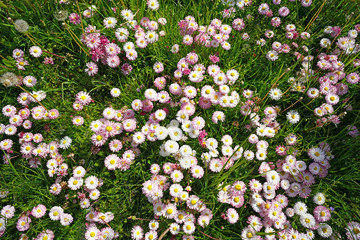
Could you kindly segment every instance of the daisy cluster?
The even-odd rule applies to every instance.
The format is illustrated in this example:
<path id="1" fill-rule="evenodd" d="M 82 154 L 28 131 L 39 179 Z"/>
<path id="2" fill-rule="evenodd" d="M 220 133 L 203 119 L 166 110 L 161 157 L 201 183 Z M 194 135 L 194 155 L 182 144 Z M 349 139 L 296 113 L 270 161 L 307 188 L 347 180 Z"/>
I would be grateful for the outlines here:
<path id="1" fill-rule="evenodd" d="M 30 224 L 32 221 L 31 216 L 36 219 L 41 218 L 45 216 L 47 210 L 45 206 L 41 204 L 39 204 L 30 211 L 25 212 L 18 218 L 17 222 L 16 227 L 19 232 L 23 232 L 28 230 L 31 226 Z M 57 206 L 50 209 L 49 216 L 51 220 L 59 220 L 62 225 L 65 226 L 69 225 L 73 221 L 73 217 L 69 214 L 63 212 L 65 211 L 60 207 Z M 6 227 L 7 219 L 10 219 L 14 217 L 15 209 L 12 205 L 6 205 L 1 211 L 1 215 L 4 217 L 0 217 L 0 237 L 5 231 Z M 38 234 L 37 239 L 54 239 L 54 234 L 52 230 L 47 229 Z M 27 239 L 27 236 L 23 233 L 19 239 Z"/>
<path id="2" fill-rule="evenodd" d="M 226 50 L 230 50 L 232 45 L 228 41 L 230 37 L 232 30 L 241 31 L 245 28 L 245 22 L 253 19 L 254 18 L 251 14 L 247 14 L 245 21 L 243 18 L 237 18 L 233 19 L 231 26 L 224 23 L 218 19 L 213 19 L 209 25 L 199 25 L 193 16 L 189 16 L 177 23 L 180 29 L 180 34 L 183 35 L 183 39 L 182 43 L 186 45 L 190 45 L 194 42 L 208 47 L 212 47 L 216 48 L 220 46 Z M 298 31 L 295 24 L 288 24 L 284 26 L 285 32 L 285 37 L 290 41 L 286 43 L 282 43 L 273 39 L 275 36 L 275 31 L 268 29 L 264 31 L 264 37 L 273 41 L 271 45 L 272 49 L 268 51 L 266 58 L 271 61 L 275 61 L 279 58 L 279 54 L 284 53 L 288 53 L 292 50 L 295 50 L 300 46 L 295 42 L 300 36 L 301 42 L 308 40 L 311 36 L 309 32 L 304 31 L 300 33 Z M 269 21 L 272 27 L 279 28 L 282 22 L 281 19 L 284 18 L 290 14 L 290 10 L 285 6 L 280 7 L 281 1 L 276 1 L 272 2 L 279 16 L 275 16 L 268 3 L 263 3 L 258 6 L 259 17 L 269 18 Z M 229 0 L 225 0 L 221 2 L 230 8 L 224 10 L 223 15 L 224 18 L 233 18 L 237 15 L 234 7 L 235 5 L 241 10 L 241 15 L 248 10 L 245 7 L 253 5 L 253 1 L 249 0 L 241 0 L 235 1 Z M 242 40 L 246 41 L 250 41 L 251 36 L 246 32 L 241 35 Z M 311 5 L 313 1 L 307 0 L 301 1 L 302 7 L 307 7 Z M 264 38 L 261 38 L 256 41 L 256 45 L 265 46 L 266 42 Z M 306 50 L 308 47 L 304 45 L 301 47 Z M 172 48 L 176 52 L 176 46 Z"/>
<path id="3" fill-rule="evenodd" d="M 136 156 L 140 155 L 140 150 L 136 147 L 145 141 L 146 135 L 141 132 L 134 133 L 133 138 L 124 136 L 121 141 L 117 138 L 123 133 L 130 133 L 134 132 L 137 126 L 137 121 L 135 117 L 135 112 L 131 109 L 126 109 L 116 110 L 110 107 L 106 107 L 103 112 L 103 118 L 91 122 L 90 127 L 94 133 L 91 137 L 94 152 L 98 152 L 105 143 L 109 142 L 108 146 L 112 154 L 108 155 L 104 160 L 106 168 L 111 171 L 118 169 L 123 171 L 127 170 L 134 161 Z M 130 142 L 132 147 L 125 150 L 119 158 L 118 154 L 123 148 L 123 144 Z M 142 104 L 142 101 L 134 102 L 134 106 Z M 149 128 L 144 128 L 144 132 L 149 133 Z"/>
<path id="4" fill-rule="evenodd" d="M 21 49 L 17 48 L 13 50 L 13 52 L 12 56 L 15 61 L 15 64 L 18 70 L 24 71 L 26 70 L 25 66 L 29 66 L 30 64 L 27 57 L 26 58 L 25 52 Z M 36 58 L 40 58 L 43 54 L 43 50 L 38 46 L 33 46 L 29 48 L 29 53 L 32 57 Z M 23 80 L 23 84 L 28 87 L 32 87 L 36 85 L 37 81 L 34 77 L 34 81 L 29 81 L 32 79 Z M 48 64 L 54 64 L 54 61 L 52 57 L 44 57 L 43 64 L 47 65 Z M 54 55 L 54 54 L 47 52 L 43 55 Z M 32 78 L 33 78 L 32 76 L 28 76 Z"/>
<path id="5" fill-rule="evenodd" d="M 297 73 L 297 77 L 291 77 L 288 81 L 291 85 L 291 91 L 306 92 L 306 95 L 312 103 L 314 100 L 316 103 L 323 102 L 315 107 L 313 111 L 314 116 L 318 118 L 316 121 L 317 127 L 321 127 L 329 123 L 339 125 L 341 117 L 345 115 L 347 111 L 351 111 L 353 107 L 347 103 L 349 99 L 345 97 L 349 90 L 360 81 L 359 73 L 351 69 L 349 73 L 345 73 L 345 64 L 340 59 L 340 54 L 351 55 L 358 53 L 359 44 L 355 44 L 355 40 L 358 31 L 355 29 L 348 31 L 347 37 L 340 37 L 336 43 L 336 49 L 329 54 L 323 53 L 318 54 L 316 64 L 314 57 L 307 52 L 307 57 L 300 53 L 296 53 L 297 58 L 302 60 L 302 69 Z M 324 31 L 334 37 L 339 36 L 340 31 L 339 27 L 327 27 Z M 320 40 L 320 46 L 324 48 L 330 48 L 331 39 L 324 38 Z M 352 69 L 356 69 L 360 65 L 360 61 L 355 58 L 352 62 Z M 310 80 L 316 80 L 316 86 L 306 87 Z M 338 114 L 334 110 L 340 106 L 346 110 Z M 320 69 L 316 71 L 312 69 L 316 65 Z M 352 134 L 356 135 L 356 128 L 354 128 L 355 132 Z M 321 99 L 321 101 L 316 101 L 317 99 Z M 319 71 L 322 74 L 319 76 Z M 341 101 L 342 96 L 343 100 Z"/>
<path id="6" fill-rule="evenodd" d="M 245 101 L 240 101 L 240 95 L 234 91 L 234 107 L 241 103 L 240 112 L 245 116 L 250 116 L 250 122 L 246 129 L 254 129 L 256 133 L 250 134 L 248 140 L 250 146 L 245 151 L 241 145 L 232 147 L 233 139 L 229 134 L 222 137 L 221 157 L 219 159 L 218 142 L 215 138 L 209 137 L 204 128 L 206 124 L 205 119 L 199 116 L 193 117 L 196 107 L 196 99 L 201 109 L 206 109 L 218 104 L 222 107 L 232 107 L 220 104 L 228 100 L 225 95 L 215 98 L 217 94 L 210 85 L 205 85 L 200 92 L 199 98 L 195 88 L 174 83 L 169 86 L 170 94 L 160 95 L 169 102 L 174 100 L 168 96 L 173 95 L 180 97 L 180 103 L 170 103 L 175 106 L 180 104 L 180 109 L 176 114 L 176 119 L 172 119 L 166 127 L 158 124 L 168 116 L 166 111 L 160 109 L 155 111 L 152 120 L 157 120 L 154 132 L 155 140 L 164 140 L 159 152 L 160 156 L 175 158 L 176 163 L 166 162 L 162 167 L 156 163 L 151 166 L 152 178 L 143 183 L 143 192 L 153 206 L 155 216 L 175 220 L 169 225 L 169 230 L 174 236 L 180 233 L 189 234 L 194 234 L 196 221 L 201 227 L 208 226 L 212 217 L 212 211 L 206 208 L 206 203 L 195 194 L 191 194 L 192 189 L 189 184 L 180 185 L 187 175 L 195 181 L 203 177 L 205 167 L 216 173 L 231 168 L 235 162 L 243 157 L 248 161 L 255 160 L 262 161 L 258 172 L 267 180 L 262 183 L 254 178 L 248 183 L 251 193 L 251 199 L 249 203 L 255 212 L 259 213 L 260 217 L 254 215 L 250 218 L 259 221 L 258 226 L 255 230 L 250 226 L 244 229 L 242 235 L 243 239 L 258 239 L 256 232 L 261 231 L 264 225 L 266 234 L 281 230 L 282 236 L 302 235 L 306 239 L 311 239 L 315 236 L 313 230 L 318 230 L 320 236 L 330 237 L 331 233 L 331 226 L 321 223 L 327 221 L 308 214 L 303 222 L 311 221 L 310 225 L 303 224 L 304 228 L 308 228 L 309 232 L 301 233 L 290 226 L 291 214 L 285 215 L 286 210 L 290 212 L 292 208 L 288 208 L 289 198 L 308 198 L 312 192 L 310 186 L 314 184 L 316 176 L 323 178 L 328 175 L 329 162 L 333 157 L 328 144 L 322 142 L 318 147 L 312 146 L 307 153 L 313 161 L 309 163 L 297 159 L 297 135 L 289 134 L 285 139 L 286 145 L 278 145 L 275 150 L 276 154 L 281 158 L 275 163 L 265 161 L 267 157 L 269 145 L 268 139 L 275 138 L 281 126 L 276 119 L 279 115 L 280 110 L 279 106 L 269 106 L 264 109 L 265 118 L 261 118 L 258 112 L 260 108 L 255 101 L 250 100 L 254 93 L 249 90 L 244 90 L 242 96 Z M 247 186 L 243 181 L 236 181 L 230 185 L 221 184 L 221 190 L 218 195 L 219 202 L 232 205 L 224 214 L 224 218 L 233 225 L 240 219 L 236 209 L 242 207 Z M 188 139 L 186 135 L 192 138 L 198 138 L 199 144 L 208 151 L 200 154 L 204 168 L 196 157 L 197 152 L 188 145 L 179 143 Z M 134 226 L 132 233 L 133 239 L 156 239 L 158 234 L 151 229 L 144 235 L 144 230 L 139 226 Z M 189 68 L 191 59 L 199 59 L 195 53 L 189 53 L 186 58 L 179 61 L 178 68 L 174 73 L 183 72 L 180 68 Z M 222 79 L 217 82 L 219 75 L 212 80 L 220 89 L 229 89 L 227 82 L 227 74 L 222 74 Z M 293 124 L 299 121 L 298 111 L 292 110 L 287 113 L 288 121 Z M 155 100 L 154 106 L 159 96 L 155 90 L 148 88 L 145 92 L 146 98 Z M 191 226 L 180 220 L 188 214 L 192 215 Z M 216 71 L 216 66 L 211 65 L 207 68 L 209 76 Z M 271 98 L 275 100 L 282 93 L 278 90 L 271 93 Z M 203 81 L 202 74 L 197 80 L 189 78 L 189 82 L 198 83 Z M 201 97 L 210 103 L 206 105 L 202 104 Z M 256 154 L 251 149 L 251 144 L 256 146 Z M 323 206 L 322 210 L 328 215 L 329 210 Z M 197 68 L 206 68 L 195 62 Z M 159 175 L 162 168 L 165 175 Z M 185 235 L 184 239 L 188 237 L 192 238 L 192 235 Z M 216 119 L 220 120 L 223 116 L 219 115 Z M 277 194 L 277 189 L 283 193 Z"/>
<path id="7" fill-rule="evenodd" d="M 329 161 L 332 157 L 330 150 L 329 145 L 321 142 L 320 147 L 313 147 L 309 149 L 308 154 L 313 161 L 309 166 L 304 161 L 296 160 L 296 154 L 287 155 L 291 146 L 295 146 L 296 142 L 288 146 L 279 146 L 276 150 L 277 155 L 285 157 L 285 159 L 280 159 L 276 162 L 276 166 L 269 162 L 263 162 L 259 168 L 259 172 L 266 180 L 264 183 L 256 179 L 251 179 L 248 184 L 250 191 L 250 198 L 249 205 L 260 216 L 252 215 L 248 218 L 249 226 L 242 231 L 242 239 L 259 239 L 256 235 L 257 232 L 273 233 L 277 232 L 278 236 L 285 239 L 292 239 L 294 235 L 302 239 L 312 239 L 315 237 L 313 230 L 317 230 L 322 237 L 329 237 L 331 234 L 331 226 L 322 223 L 330 219 L 330 210 L 324 206 L 325 200 L 324 194 L 320 193 L 315 194 L 314 199 L 314 204 L 320 205 L 314 209 L 314 215 L 307 213 L 308 206 L 299 200 L 290 208 L 291 198 L 299 197 L 305 199 L 309 197 L 311 192 L 311 187 L 315 182 L 315 177 L 325 178 L 327 174 L 327 170 L 330 166 Z M 222 184 L 218 196 L 218 201 L 224 203 L 231 204 L 233 208 L 229 208 L 226 213 L 223 214 L 223 218 L 233 224 L 239 220 L 239 216 L 235 209 L 244 205 L 244 199 L 243 195 L 247 188 L 243 181 L 237 181 L 230 185 Z M 295 213 L 300 216 L 300 222 L 303 227 L 307 229 L 306 233 L 301 233 L 290 226 Z M 275 191 L 282 191 L 278 195 Z M 271 237 L 266 237 L 266 239 L 274 239 Z"/>
<path id="8" fill-rule="evenodd" d="M 194 41 L 195 43 L 209 47 L 217 48 L 220 44 L 224 50 L 230 50 L 231 46 L 229 42 L 227 42 L 233 29 L 240 31 L 244 29 L 245 25 L 243 20 L 238 18 L 233 21 L 232 26 L 226 24 L 222 24 L 222 21 L 218 19 L 213 19 L 209 26 L 203 25 L 199 25 L 195 20 L 194 16 L 188 16 L 183 20 L 181 20 L 178 24 L 180 30 L 180 34 L 183 35 L 183 39 L 182 43 L 185 45 L 192 45 Z"/>
<path id="9" fill-rule="evenodd" d="M 59 112 L 54 108 L 47 112 L 43 106 L 38 106 L 34 107 L 30 110 L 26 107 L 21 109 L 11 105 L 7 105 L 2 108 L 3 115 L 9 118 L 9 125 L 0 124 L 0 134 L 11 137 L 17 134 L 20 145 L 20 152 L 23 158 L 29 160 L 30 167 L 36 167 L 40 164 L 39 160 L 42 158 L 51 157 L 56 157 L 58 154 L 59 143 L 55 141 L 46 144 L 41 133 L 26 132 L 32 128 L 33 120 L 54 120 L 59 116 Z M 12 148 L 14 143 L 12 139 L 5 139 L 0 142 L 0 149 L 6 152 L 4 159 L 6 164 L 11 157 L 10 154 L 13 153 Z M 45 97 L 36 94 L 32 97 Z M 23 129 L 26 131 L 18 131 L 18 129 Z"/>
<path id="10" fill-rule="evenodd" d="M 97 26 L 89 25 L 85 28 L 85 32 L 81 37 L 81 41 L 90 49 L 91 59 L 92 61 L 86 64 L 87 68 L 85 70 L 89 76 L 93 76 L 98 73 L 98 65 L 95 63 L 99 62 L 112 68 L 117 68 L 121 63 L 120 55 L 124 61 L 132 61 L 137 60 L 138 54 L 137 48 L 140 49 L 146 48 L 149 44 L 153 44 L 158 41 L 161 36 L 165 36 L 165 31 L 160 31 L 161 26 L 165 25 L 167 22 L 165 18 L 159 18 L 157 21 L 151 20 L 147 17 L 142 17 L 139 24 L 135 19 L 136 14 L 134 14 L 130 9 L 125 9 L 120 12 L 124 23 L 118 24 L 118 19 L 112 17 L 108 17 L 103 20 L 104 29 L 103 31 L 97 30 Z M 127 62 L 126 62 L 121 65 L 121 70 L 124 75 L 127 75 L 131 72 L 133 67 Z M 80 18 L 75 12 L 69 16 L 71 21 L 75 24 L 80 24 Z M 112 32 L 115 38 L 113 41 L 106 36 L 100 32 L 109 32 L 105 29 L 114 29 Z M 148 5 L 154 8 L 158 5 L 157 1 L 149 1 Z M 131 36 L 130 31 L 133 31 L 133 37 Z M 113 9 L 115 13 L 118 9 Z"/>

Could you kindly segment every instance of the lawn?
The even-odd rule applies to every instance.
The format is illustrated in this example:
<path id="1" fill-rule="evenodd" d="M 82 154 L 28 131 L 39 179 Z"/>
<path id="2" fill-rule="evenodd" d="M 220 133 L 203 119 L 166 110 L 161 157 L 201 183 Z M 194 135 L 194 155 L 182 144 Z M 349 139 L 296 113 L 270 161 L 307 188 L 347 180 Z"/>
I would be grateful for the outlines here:
<path id="1" fill-rule="evenodd" d="M 0 215 L 0 239 L 91 239 L 134 239 L 138 240 L 175 239 L 267 239 L 360 239 L 360 158 L 357 151 L 360 147 L 360 44 L 360 10 L 356 0 L 210 0 L 112 0 L 0 0 L 0 110 Z"/>

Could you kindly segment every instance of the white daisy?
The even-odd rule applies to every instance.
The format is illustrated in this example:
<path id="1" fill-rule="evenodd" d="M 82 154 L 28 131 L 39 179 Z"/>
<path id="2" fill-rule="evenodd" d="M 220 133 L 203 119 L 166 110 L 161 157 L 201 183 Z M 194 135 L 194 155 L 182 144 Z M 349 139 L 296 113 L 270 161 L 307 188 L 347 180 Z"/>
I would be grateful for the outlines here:
<path id="1" fill-rule="evenodd" d="M 273 100 L 277 100 L 276 101 L 280 99 L 281 99 L 282 95 L 282 91 L 280 89 L 276 88 L 272 89 L 271 89 L 269 93 L 269 97 Z"/>
<path id="2" fill-rule="evenodd" d="M 71 143 L 72 143 L 72 139 L 70 137 L 66 136 L 65 137 L 61 139 L 59 143 L 59 147 L 63 149 L 68 149 L 66 148 L 70 147 Z"/>
<path id="3" fill-rule="evenodd" d="M 105 18 L 103 21 L 103 25 L 104 23 L 105 28 L 114 28 L 117 22 L 117 20 L 116 19 L 112 17 L 107 17 L 109 18 Z"/>
<path id="4" fill-rule="evenodd" d="M 295 124 L 299 122 L 300 120 L 300 116 L 298 112 L 294 110 L 290 110 L 287 114 L 286 116 L 288 121 L 292 124 Z"/>

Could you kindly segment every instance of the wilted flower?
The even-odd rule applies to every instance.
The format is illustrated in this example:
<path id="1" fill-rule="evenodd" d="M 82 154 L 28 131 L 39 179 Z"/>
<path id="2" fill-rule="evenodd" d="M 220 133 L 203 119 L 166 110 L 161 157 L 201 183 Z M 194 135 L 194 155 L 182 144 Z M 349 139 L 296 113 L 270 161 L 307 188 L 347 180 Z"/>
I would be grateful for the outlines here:
<path id="1" fill-rule="evenodd" d="M 6 72 L 1 76 L 0 81 L 3 86 L 8 87 L 15 86 L 21 83 L 20 79 L 14 73 L 10 72 Z"/>
<path id="2" fill-rule="evenodd" d="M 18 32 L 23 33 L 28 31 L 29 27 L 28 23 L 24 20 L 19 19 L 15 21 L 14 24 L 15 28 Z"/>

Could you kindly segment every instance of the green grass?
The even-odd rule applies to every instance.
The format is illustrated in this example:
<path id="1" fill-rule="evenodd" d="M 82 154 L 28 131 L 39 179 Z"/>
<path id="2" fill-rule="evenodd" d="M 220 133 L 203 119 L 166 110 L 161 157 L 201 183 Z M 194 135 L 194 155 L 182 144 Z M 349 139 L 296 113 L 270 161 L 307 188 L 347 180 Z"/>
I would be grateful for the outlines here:
<path id="1" fill-rule="evenodd" d="M 218 18 L 231 26 L 231 20 L 222 18 L 221 12 L 225 7 L 218 1 L 161 1 L 159 11 L 151 11 L 146 6 L 146 2 L 141 0 L 115 1 L 97 0 L 90 3 L 98 6 L 94 18 L 83 19 L 82 25 L 68 24 L 74 36 L 52 15 L 59 10 L 65 10 L 71 13 L 85 10 L 89 5 L 86 1 L 74 1 L 69 5 L 60 5 L 49 0 L 0 1 L 0 59 L 0 74 L 10 71 L 22 76 L 31 75 L 37 78 L 38 84 L 28 91 L 43 90 L 48 95 L 42 103 L 49 109 L 58 108 L 61 117 L 53 121 L 43 120 L 35 121 L 31 132 L 43 134 L 46 143 L 70 136 L 74 142 L 70 148 L 62 152 L 70 170 L 84 159 L 87 176 L 94 175 L 104 180 L 104 185 L 100 188 L 101 196 L 92 206 L 103 212 L 113 212 L 115 217 L 109 224 L 119 235 L 119 239 L 130 239 L 131 228 L 135 225 L 140 225 L 147 229 L 148 221 L 128 219 L 132 216 L 143 219 L 153 219 L 152 206 L 141 192 L 142 183 L 150 179 L 149 167 L 153 163 L 175 162 L 174 157 L 164 158 L 158 155 L 160 142 L 145 142 L 141 147 L 141 153 L 129 170 L 110 172 L 104 167 L 104 158 L 111 153 L 106 144 L 98 154 L 91 154 L 91 132 L 89 126 L 91 122 L 102 117 L 102 110 L 110 105 L 115 109 L 130 107 L 133 99 L 144 99 L 144 91 L 148 88 L 154 88 L 153 81 L 159 74 L 154 73 L 152 66 L 157 60 L 165 64 L 165 71 L 161 74 L 173 76 L 177 62 L 189 52 L 194 51 L 199 55 L 199 62 L 207 66 L 211 64 L 208 56 L 218 53 L 220 60 L 218 64 L 222 70 L 236 69 L 241 75 L 231 89 L 241 94 L 244 89 L 253 90 L 256 97 L 263 100 L 259 105 L 259 116 L 264 117 L 263 110 L 269 106 L 277 105 L 283 110 L 295 103 L 300 97 L 305 97 L 290 108 L 298 110 L 301 116 L 300 124 L 292 125 L 286 122 L 285 111 L 276 119 L 283 124 L 275 139 L 267 139 L 270 145 L 268 161 L 276 162 L 278 158 L 274 151 L 277 144 L 284 144 L 283 138 L 292 133 L 297 134 L 299 141 L 297 158 L 309 163 L 306 152 L 310 147 L 325 141 L 329 143 L 334 156 L 328 176 L 322 179 L 318 178 L 312 187 L 312 195 L 307 199 L 290 199 L 291 205 L 300 200 L 305 202 L 311 210 L 315 207 L 311 197 L 317 192 L 324 192 L 327 198 L 325 206 L 334 208 L 329 225 L 344 238 L 346 224 L 350 221 L 360 221 L 360 176 L 358 172 L 360 161 L 357 151 L 360 146 L 359 137 L 351 139 L 346 128 L 349 124 L 360 127 L 359 84 L 350 86 L 349 93 L 342 97 L 351 99 L 346 103 L 339 103 L 335 108 L 337 114 L 343 113 L 345 104 L 351 104 L 353 110 L 349 111 L 338 126 L 330 124 L 317 129 L 313 112 L 324 100 L 318 99 L 311 101 L 304 93 L 288 91 L 278 103 L 265 96 L 273 85 L 285 92 L 290 86 L 288 79 L 296 76 L 296 72 L 300 70 L 301 62 L 296 60 L 293 53 L 279 55 L 279 59 L 273 63 L 265 59 L 266 53 L 271 47 L 272 40 L 292 44 L 285 37 L 284 25 L 294 23 L 300 33 L 309 25 L 310 41 L 296 40 L 300 47 L 298 51 L 305 54 L 300 48 L 303 44 L 309 47 L 309 53 L 315 57 L 326 50 L 319 46 L 320 38 L 329 37 L 322 32 L 326 26 L 340 26 L 344 34 L 360 22 L 359 11 L 356 2 L 347 0 L 327 1 L 313 24 L 312 19 L 324 2 L 317 0 L 308 8 L 303 8 L 299 2 L 293 3 L 283 0 L 292 13 L 282 20 L 281 28 L 272 27 L 268 18 L 258 15 L 257 8 L 261 1 L 254 0 L 254 5 L 236 13 L 236 17 L 244 18 L 246 26 L 241 32 L 232 31 L 230 37 L 231 50 L 207 48 L 198 45 L 188 46 L 181 44 L 182 39 L 177 23 L 189 15 L 194 16 L 199 25 L 208 25 L 212 19 Z M 30 168 L 27 160 L 20 157 L 18 137 L 13 136 L 15 148 L 9 165 L 0 164 L 0 189 L 9 190 L 9 195 L 0 201 L 0 207 L 10 204 L 16 207 L 15 217 L 9 220 L 3 239 L 18 239 L 21 234 L 16 229 L 17 217 L 41 203 L 49 209 L 53 206 L 60 206 L 74 217 L 74 221 L 70 226 L 62 227 L 59 222 L 51 221 L 47 215 L 40 219 L 32 219 L 31 228 L 26 232 L 29 237 L 36 237 L 42 230 L 51 229 L 55 234 L 55 239 L 83 239 L 85 228 L 85 216 L 87 211 L 79 207 L 76 192 L 66 188 L 59 196 L 53 196 L 48 189 L 56 180 L 47 175 L 46 159 L 41 159 L 41 167 L 34 169 Z M 127 76 L 122 75 L 120 69 L 112 69 L 99 63 L 99 73 L 91 78 L 83 71 L 90 60 L 86 46 L 78 41 L 85 27 L 90 24 L 95 25 L 111 40 L 115 39 L 112 29 L 103 29 L 102 19 L 111 16 L 121 19 L 120 11 L 126 8 L 138 13 L 135 17 L 137 21 L 146 16 L 153 20 L 163 17 L 167 19 L 167 24 L 162 28 L 167 35 L 145 49 L 138 49 L 139 57 L 132 63 L 133 71 Z M 207 169 L 204 178 L 192 182 L 193 193 L 199 196 L 214 213 L 214 217 L 209 226 L 201 231 L 217 239 L 240 239 L 242 229 L 247 226 L 246 218 L 255 213 L 249 205 L 238 209 L 240 221 L 232 226 L 219 216 L 231 206 L 217 202 L 217 187 L 221 184 L 230 184 L 237 180 L 247 182 L 253 178 L 262 179 L 258 173 L 259 161 L 245 161 L 243 157 L 231 168 L 214 175 Z M 240 114 L 239 107 L 225 110 L 218 105 L 208 110 L 197 109 L 196 116 L 201 116 L 207 121 L 206 130 L 208 137 L 215 137 L 220 141 L 222 135 L 229 134 L 233 137 L 235 145 L 240 145 L 247 149 L 256 150 L 246 141 L 250 133 L 244 127 L 251 119 Z M 15 99 L 22 90 L 16 87 L 7 88 L 0 86 L 0 107 L 10 104 L 21 108 Z M 88 91 L 95 101 L 80 112 L 75 112 L 71 106 L 78 91 Z M 61 57 L 57 57 L 43 52 L 43 56 L 53 56 L 55 65 L 42 65 L 42 57 L 38 59 L 29 56 L 28 49 L 35 44 Z M 30 64 L 25 71 L 17 70 L 11 54 L 14 48 L 23 49 Z M 23 19 L 29 23 L 31 38 L 16 31 L 12 20 Z M 360 58 L 358 54 L 349 56 L 341 55 L 346 73 L 360 71 L 351 64 L 354 58 Z M 275 34 L 274 39 L 268 39 L 264 47 L 256 46 L 255 41 L 264 36 L 265 29 L 272 29 Z M 211 123 L 212 113 L 218 110 L 226 112 L 226 122 L 216 125 Z M 203 82 L 194 84 L 183 78 L 184 85 L 192 85 L 199 89 L 206 84 L 213 85 L 211 77 L 207 77 Z M 85 124 L 78 128 L 71 123 L 71 116 L 84 116 Z M 186 143 L 198 152 L 198 160 L 203 150 L 195 139 L 190 139 Z M 122 91 L 120 98 L 112 98 L 109 93 L 114 86 Z M 317 81 L 312 79 L 305 83 L 305 88 L 318 87 Z M 174 44 L 180 44 L 180 52 L 174 55 L 169 51 Z M 160 235 L 172 221 L 162 219 Z M 136 114 L 139 127 L 146 123 L 147 118 Z M 164 125 L 174 118 L 177 110 L 170 109 L 170 113 Z M 240 38 L 245 31 L 251 36 L 249 42 Z M 210 239 L 199 232 L 195 232 L 196 239 Z M 8 124 L 8 118 L 0 115 L 0 123 Z M 279 7 L 268 1 L 275 14 Z M 249 203 L 250 191 L 245 194 L 245 203 Z M 304 231 L 298 220 L 293 225 Z M 317 72 L 315 76 L 322 76 L 325 72 Z M 247 14 L 251 14 L 254 18 L 246 19 Z M 116 14 L 112 10 L 113 6 L 118 8 Z M 172 76 L 167 85 L 175 81 Z M 6 135 L 1 135 L 0 140 L 6 139 Z M 159 104 L 155 109 L 167 106 Z M 162 239 L 170 239 L 169 233 Z M 32 102 L 30 109 L 38 104 Z M 135 41 L 133 35 L 128 40 Z"/>

